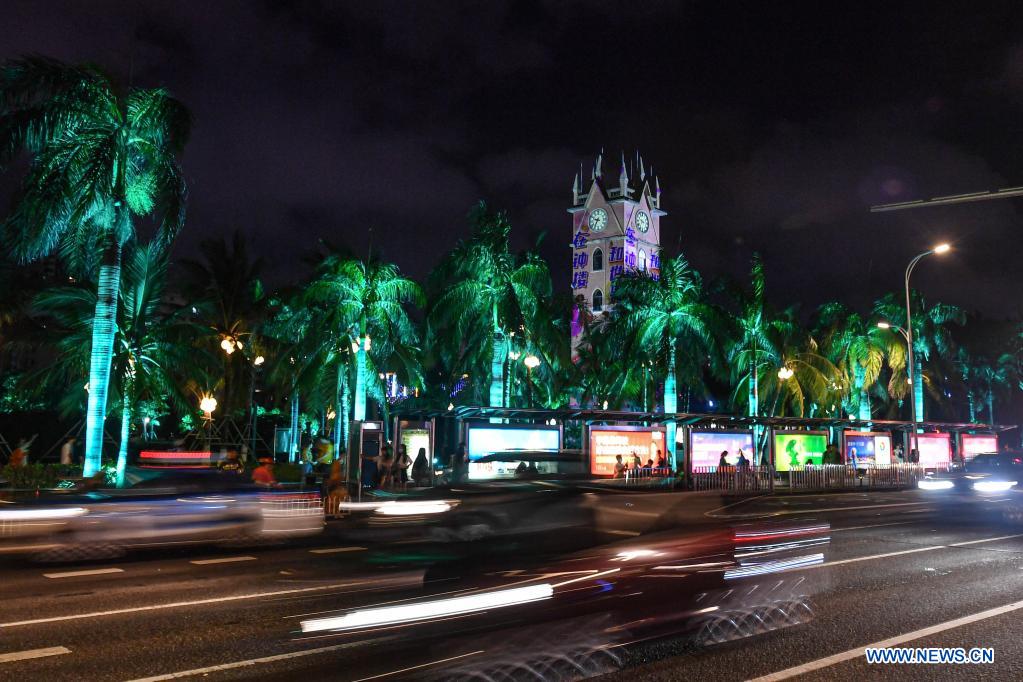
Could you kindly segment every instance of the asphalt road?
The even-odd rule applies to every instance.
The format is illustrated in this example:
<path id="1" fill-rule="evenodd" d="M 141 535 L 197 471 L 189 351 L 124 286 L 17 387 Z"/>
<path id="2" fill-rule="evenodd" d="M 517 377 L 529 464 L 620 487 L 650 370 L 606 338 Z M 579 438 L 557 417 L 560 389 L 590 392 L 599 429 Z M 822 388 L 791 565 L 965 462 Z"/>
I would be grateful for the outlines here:
<path id="1" fill-rule="evenodd" d="M 0 566 L 0 680 L 275 679 L 383 680 L 402 670 L 407 677 L 445 665 L 423 652 L 405 650 L 399 642 L 379 648 L 369 657 L 333 638 L 302 638 L 297 631 L 300 618 L 421 593 L 421 554 L 363 548 L 347 541 L 336 526 L 323 536 L 302 544 L 282 547 L 159 551 L 114 561 L 48 565 L 5 559 Z M 1023 616 L 1023 565 L 1023 525 L 1007 525 L 1000 519 L 1001 495 L 981 502 L 915 492 L 766 497 L 737 503 L 706 495 L 688 496 L 686 505 L 691 518 L 727 524 L 750 515 L 829 519 L 834 530 L 824 565 L 804 570 L 819 572 L 827 586 L 815 599 L 816 618 L 809 624 L 699 650 L 683 639 L 639 645 L 626 651 L 623 669 L 606 677 L 611 680 L 743 680 L 775 675 L 772 679 L 861 679 L 865 676 L 895 679 L 1020 679 L 1023 659 L 1017 624 Z M 894 638 L 905 640 L 904 646 L 994 647 L 995 663 L 987 665 L 867 665 L 859 648 Z M 624 517 L 621 535 L 635 537 Z M 486 656 L 483 648 L 465 654 Z M 633 508 L 621 514 L 642 515 Z"/>

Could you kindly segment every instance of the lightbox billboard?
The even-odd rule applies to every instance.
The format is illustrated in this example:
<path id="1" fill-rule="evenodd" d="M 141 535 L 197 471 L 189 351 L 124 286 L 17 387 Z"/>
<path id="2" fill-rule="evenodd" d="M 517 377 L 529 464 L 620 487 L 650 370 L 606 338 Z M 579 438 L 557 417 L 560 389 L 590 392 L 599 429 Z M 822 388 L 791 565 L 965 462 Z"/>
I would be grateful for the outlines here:
<path id="1" fill-rule="evenodd" d="M 919 464 L 926 467 L 937 467 L 947 465 L 951 460 L 951 443 L 950 434 L 927 433 L 929 434 L 917 434 L 919 455 Z M 913 448 L 913 438 L 910 434 L 910 448 Z"/>
<path id="2" fill-rule="evenodd" d="M 488 455 L 515 450 L 525 450 L 558 451 L 561 445 L 561 432 L 558 426 L 539 426 L 523 428 L 499 425 L 470 425 L 468 429 L 467 444 L 469 458 L 472 462 Z"/>
<path id="3" fill-rule="evenodd" d="M 845 431 L 845 446 L 844 458 L 846 463 L 858 466 L 875 464 L 882 465 L 890 465 L 892 461 L 892 442 L 891 435 L 887 433 L 873 432 Z"/>
<path id="4" fill-rule="evenodd" d="M 594 475 L 614 476 L 617 455 L 621 455 L 624 463 L 631 468 L 634 457 L 638 455 L 644 465 L 651 459 L 656 465 L 659 455 L 667 458 L 665 446 L 665 429 L 661 427 L 591 427 L 589 433 L 590 472 Z"/>
<path id="5" fill-rule="evenodd" d="M 715 430 L 698 431 L 694 430 L 691 434 L 691 464 L 693 468 L 706 467 L 715 467 L 719 465 L 721 453 L 727 451 L 726 460 L 729 465 L 737 464 L 739 449 L 743 451 L 747 460 L 752 464 L 753 450 L 753 435 L 751 431 L 739 432 L 731 432 Z"/>
<path id="6" fill-rule="evenodd" d="M 963 457 L 964 461 L 968 462 L 973 459 L 976 455 L 984 453 L 994 453 L 998 451 L 998 445 L 997 436 L 992 434 L 962 434 L 960 442 L 960 451 Z"/>
<path id="7" fill-rule="evenodd" d="M 809 463 L 818 466 L 822 464 L 823 455 L 827 447 L 828 441 L 827 434 L 811 432 L 776 432 L 774 436 L 774 448 L 775 466 L 777 471 L 787 471 L 793 468 L 802 467 Z"/>

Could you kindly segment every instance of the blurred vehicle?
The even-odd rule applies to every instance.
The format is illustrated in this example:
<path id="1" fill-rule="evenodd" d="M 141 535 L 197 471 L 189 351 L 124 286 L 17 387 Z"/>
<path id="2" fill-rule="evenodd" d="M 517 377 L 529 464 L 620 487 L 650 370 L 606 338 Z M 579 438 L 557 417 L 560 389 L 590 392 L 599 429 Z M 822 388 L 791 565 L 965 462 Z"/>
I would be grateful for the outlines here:
<path id="1" fill-rule="evenodd" d="M 931 491 L 952 490 L 967 493 L 1003 493 L 1018 486 L 1023 479 L 1023 451 L 1015 450 L 1008 450 L 1000 452 L 979 454 L 957 469 L 944 473 L 928 475 L 918 481 L 918 489 Z"/>
<path id="2" fill-rule="evenodd" d="M 134 484 L 122 489 L 108 488 L 88 489 L 90 482 L 81 488 L 0 505 L 0 553 L 30 554 L 45 561 L 118 555 L 130 549 L 175 544 L 205 544 L 283 539 L 320 533 L 323 528 L 323 506 L 318 492 L 293 492 L 256 487 L 239 474 L 197 469 L 181 470 L 165 469 L 157 472 L 145 471 L 128 477 Z"/>
<path id="3" fill-rule="evenodd" d="M 506 559 L 502 568 L 483 566 L 459 580 L 427 571 L 425 585 L 435 584 L 435 594 L 303 619 L 299 637 L 363 645 L 346 651 L 361 660 L 349 662 L 367 673 L 403 674 L 401 670 L 382 673 L 388 661 L 372 648 L 376 645 L 403 652 L 401 664 L 408 679 L 575 679 L 605 673 L 617 667 L 627 648 L 653 640 L 686 635 L 707 646 L 807 622 L 812 616 L 811 596 L 822 588 L 827 573 L 811 569 L 823 563 L 830 525 L 810 520 L 732 527 L 722 526 L 683 527 L 564 555 L 541 565 Z M 419 659 L 447 663 L 427 669 L 413 665 Z"/>

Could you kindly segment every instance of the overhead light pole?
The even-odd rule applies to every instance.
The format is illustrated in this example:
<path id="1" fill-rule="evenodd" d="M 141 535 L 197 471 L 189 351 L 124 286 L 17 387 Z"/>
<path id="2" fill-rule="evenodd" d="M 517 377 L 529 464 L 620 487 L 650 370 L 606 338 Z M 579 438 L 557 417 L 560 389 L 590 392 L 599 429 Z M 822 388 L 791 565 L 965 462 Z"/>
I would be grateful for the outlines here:
<path id="1" fill-rule="evenodd" d="M 924 258 L 933 254 L 941 255 L 950 251 L 951 247 L 948 243 L 942 243 L 929 250 L 919 254 L 912 259 L 907 266 L 904 277 L 906 310 L 906 326 L 904 330 L 904 335 L 907 339 L 908 355 L 907 375 L 910 381 L 911 389 L 911 399 L 913 427 L 913 448 L 919 456 L 916 424 L 918 419 L 916 407 L 916 381 L 922 381 L 922 377 L 917 377 L 915 364 L 912 320 L 910 279 L 915 266 Z M 922 406 L 922 387 L 921 389 L 921 408 Z"/>

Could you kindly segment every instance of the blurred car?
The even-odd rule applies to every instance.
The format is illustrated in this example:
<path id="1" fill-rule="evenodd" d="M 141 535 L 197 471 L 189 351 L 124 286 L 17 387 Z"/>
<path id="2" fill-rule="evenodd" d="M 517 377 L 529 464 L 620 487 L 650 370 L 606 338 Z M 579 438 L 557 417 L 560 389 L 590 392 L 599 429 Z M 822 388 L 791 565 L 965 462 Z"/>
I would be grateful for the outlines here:
<path id="1" fill-rule="evenodd" d="M 324 527 L 323 506 L 318 492 L 291 492 L 257 487 L 238 474 L 211 470 L 180 470 L 168 469 L 129 477 L 135 483 L 123 489 L 109 488 L 88 489 L 88 485 L 65 492 L 48 494 L 28 500 L 0 505 L 0 553 L 28 554 L 46 560 L 117 555 L 133 548 L 169 545 L 239 542 L 296 537 L 320 533 Z"/>
<path id="2" fill-rule="evenodd" d="M 953 490 L 965 493 L 1002 493 L 1017 487 L 1023 479 L 1023 450 L 1007 450 L 1002 452 L 982 453 L 977 455 L 957 469 L 948 472 L 928 475 L 918 481 L 918 489 L 932 491 Z"/>
<path id="3" fill-rule="evenodd" d="M 690 635 L 702 644 L 716 644 L 803 623 L 812 617 L 811 597 L 824 586 L 827 572 L 810 570 L 822 564 L 831 529 L 826 522 L 792 521 L 731 527 L 709 524 L 679 528 L 563 555 L 542 564 L 505 558 L 503 567 L 484 566 L 456 581 L 444 572 L 437 576 L 427 571 L 425 585 L 436 584 L 433 594 L 335 613 L 319 614 L 301 621 L 301 638 L 336 638 L 339 643 L 357 641 L 366 646 L 349 650 L 353 656 L 366 656 L 370 665 L 387 663 L 373 650 L 374 640 L 387 649 L 403 651 L 402 664 L 410 679 L 521 679 L 576 679 L 607 672 L 616 667 L 625 646 L 680 635 Z M 451 664 L 426 670 L 414 665 L 418 657 Z"/>

